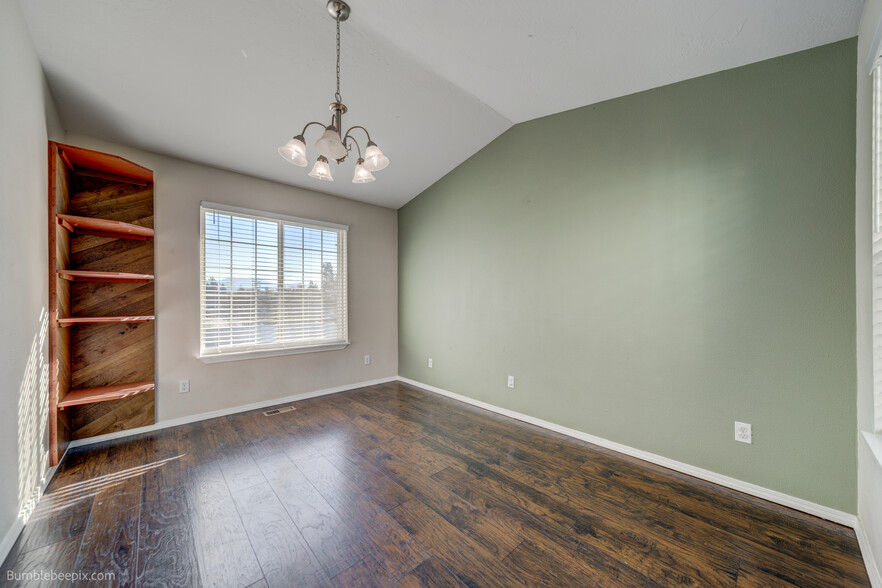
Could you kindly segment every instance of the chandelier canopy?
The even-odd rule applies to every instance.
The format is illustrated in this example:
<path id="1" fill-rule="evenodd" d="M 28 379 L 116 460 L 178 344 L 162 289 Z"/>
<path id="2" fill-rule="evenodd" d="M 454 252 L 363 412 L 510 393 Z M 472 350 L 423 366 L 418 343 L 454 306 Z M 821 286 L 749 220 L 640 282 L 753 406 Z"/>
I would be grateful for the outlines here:
<path id="1" fill-rule="evenodd" d="M 341 0 L 330 0 L 327 4 L 328 11 L 336 22 L 336 86 L 335 101 L 330 104 L 332 116 L 330 124 L 326 126 L 320 122 L 308 122 L 299 134 L 277 150 L 286 161 L 303 168 L 308 164 L 304 134 L 311 125 L 319 125 L 325 129 L 315 144 L 315 148 L 319 155 L 308 176 L 324 181 L 333 181 L 330 165 L 332 159 L 338 164 L 346 160 L 353 144 L 356 146 L 358 155 L 354 172 L 353 183 L 367 183 L 376 180 L 372 173 L 388 167 L 389 160 L 372 140 L 368 131 L 362 126 L 352 126 L 342 135 L 342 118 L 348 109 L 342 102 L 340 87 L 341 56 L 340 41 L 340 23 L 347 20 L 351 11 L 349 5 Z M 360 145 L 352 135 L 355 130 L 363 131 L 367 139 L 363 156 Z"/>

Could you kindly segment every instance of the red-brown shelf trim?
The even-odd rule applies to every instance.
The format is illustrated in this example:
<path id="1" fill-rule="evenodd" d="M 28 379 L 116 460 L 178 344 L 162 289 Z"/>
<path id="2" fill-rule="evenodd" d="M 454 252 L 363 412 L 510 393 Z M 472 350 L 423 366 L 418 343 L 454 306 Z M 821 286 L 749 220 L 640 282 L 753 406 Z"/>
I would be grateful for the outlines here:
<path id="1" fill-rule="evenodd" d="M 72 233 L 139 240 L 146 240 L 154 236 L 154 229 L 120 221 L 77 216 L 59 213 L 57 215 L 59 224 Z"/>
<path id="2" fill-rule="evenodd" d="M 61 278 L 71 281 L 115 282 L 144 283 L 150 282 L 154 279 L 154 275 L 116 272 L 110 272 L 79 270 L 73 270 L 59 269 L 57 272 Z"/>
<path id="3" fill-rule="evenodd" d="M 144 186 L 153 182 L 153 171 L 118 156 L 74 146 L 56 143 L 59 155 L 70 170 L 83 175 L 87 175 L 117 181 L 122 181 Z"/>
<path id="4" fill-rule="evenodd" d="M 61 409 L 72 406 L 95 403 L 125 398 L 155 389 L 155 382 L 149 381 L 91 388 L 76 389 L 72 390 L 62 399 L 58 403 L 58 408 Z"/>
<path id="5" fill-rule="evenodd" d="M 145 315 L 143 316 L 106 316 L 84 317 L 70 317 L 59 319 L 58 324 L 62 327 L 67 327 L 80 324 L 97 324 L 120 323 L 137 323 L 150 321 L 156 318 L 152 315 Z"/>

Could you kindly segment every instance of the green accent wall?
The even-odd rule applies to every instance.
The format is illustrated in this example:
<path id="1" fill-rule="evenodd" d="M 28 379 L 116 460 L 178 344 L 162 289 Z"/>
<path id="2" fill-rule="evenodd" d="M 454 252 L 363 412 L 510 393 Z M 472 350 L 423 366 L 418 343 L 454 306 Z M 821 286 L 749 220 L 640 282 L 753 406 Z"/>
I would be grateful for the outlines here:
<path id="1" fill-rule="evenodd" d="M 856 512 L 856 429 L 854 223 L 855 163 L 856 39 L 852 39 L 518 124 L 399 210 L 399 374 L 405 377 L 847 512 Z M 753 424 L 753 445 L 734 442 L 734 420 Z M 516 388 L 507 388 L 508 374 L 515 375 Z"/>

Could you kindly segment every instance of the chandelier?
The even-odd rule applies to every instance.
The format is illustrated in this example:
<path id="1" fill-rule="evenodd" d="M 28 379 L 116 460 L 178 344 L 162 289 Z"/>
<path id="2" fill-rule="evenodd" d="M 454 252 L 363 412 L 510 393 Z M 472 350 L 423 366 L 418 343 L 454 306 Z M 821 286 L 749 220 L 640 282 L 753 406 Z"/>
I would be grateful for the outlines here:
<path id="1" fill-rule="evenodd" d="M 318 122 L 309 122 L 300 133 L 277 150 L 286 161 L 301 167 L 307 166 L 306 147 L 304 134 L 311 125 L 318 125 L 324 127 L 324 132 L 316 142 L 315 147 L 319 155 L 312 169 L 308 175 L 321 181 L 333 181 L 329 161 L 334 160 L 339 164 L 346 160 L 353 144 L 357 147 L 358 157 L 354 172 L 353 183 L 367 183 L 375 180 L 372 172 L 382 170 L 389 164 L 389 160 L 372 140 L 368 131 L 362 126 L 352 126 L 342 135 L 342 117 L 347 111 L 347 107 L 343 104 L 340 89 L 340 63 L 341 59 L 340 40 L 340 23 L 347 20 L 351 11 L 349 5 L 341 0 L 330 0 L 327 4 L 327 9 L 336 22 L 336 86 L 335 101 L 329 105 L 332 115 L 330 124 L 326 126 Z M 363 158 L 361 147 L 352 134 L 356 129 L 363 131 L 367 138 Z"/>

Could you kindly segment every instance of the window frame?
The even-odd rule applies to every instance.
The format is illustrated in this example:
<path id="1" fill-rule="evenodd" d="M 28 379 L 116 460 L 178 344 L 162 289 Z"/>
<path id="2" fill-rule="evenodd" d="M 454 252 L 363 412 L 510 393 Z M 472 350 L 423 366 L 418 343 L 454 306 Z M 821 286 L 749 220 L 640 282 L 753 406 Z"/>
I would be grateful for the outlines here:
<path id="1" fill-rule="evenodd" d="M 882 56 L 873 63 L 871 72 L 872 80 L 872 127 L 871 131 L 872 153 L 871 167 L 872 173 L 871 226 L 871 298 L 872 362 L 874 375 L 873 382 L 873 398 L 874 404 L 873 429 L 876 434 L 882 433 Z"/>
<path id="2" fill-rule="evenodd" d="M 297 354 L 339 350 L 345 349 L 349 344 L 348 259 L 348 234 L 349 226 L 340 224 L 211 202 L 201 200 L 199 209 L 200 223 L 199 245 L 200 249 L 199 294 L 199 349 L 196 357 L 206 363 L 216 363 Z M 301 345 L 277 342 L 275 346 L 252 344 L 258 348 L 244 349 L 229 346 L 227 350 L 206 352 L 204 337 L 204 324 L 206 296 L 205 265 L 206 231 L 205 223 L 206 213 L 212 211 L 253 218 L 258 220 L 278 222 L 280 227 L 287 225 L 310 229 L 331 230 L 338 232 L 338 275 L 342 280 L 341 300 L 343 325 L 342 330 L 343 338 L 325 343 Z M 278 259 L 277 264 L 283 261 Z"/>

